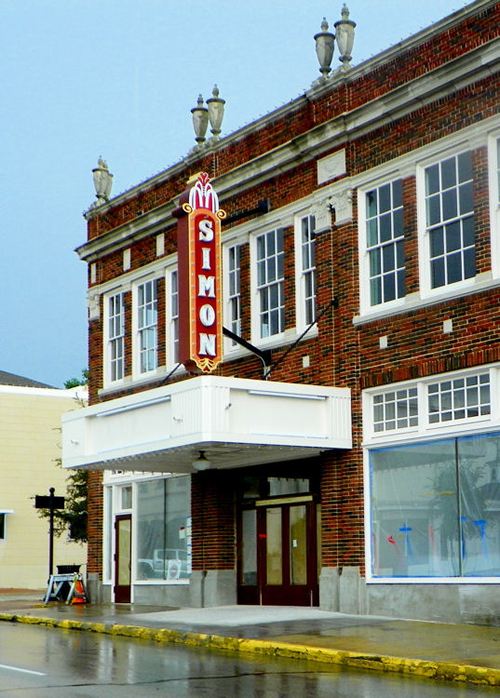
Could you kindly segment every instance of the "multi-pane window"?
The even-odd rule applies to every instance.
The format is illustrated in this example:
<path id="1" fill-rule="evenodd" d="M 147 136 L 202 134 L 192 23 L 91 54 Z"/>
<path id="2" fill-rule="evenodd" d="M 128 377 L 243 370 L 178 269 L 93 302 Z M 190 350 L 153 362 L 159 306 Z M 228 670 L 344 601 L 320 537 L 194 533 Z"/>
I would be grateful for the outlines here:
<path id="1" fill-rule="evenodd" d="M 370 305 L 376 305 L 392 301 L 401 298 L 405 295 L 405 273 L 402 182 L 400 179 L 385 184 L 366 193 L 366 241 L 369 264 L 370 296 Z"/>
<path id="2" fill-rule="evenodd" d="M 431 288 L 437 288 L 473 277 L 476 273 L 473 198 L 473 177 L 471 152 L 467 151 L 441 161 L 425 169 L 426 225 L 429 241 L 430 263 L 430 278 Z"/>
<path id="3" fill-rule="evenodd" d="M 373 396 L 373 409 L 374 431 L 380 432 L 397 429 L 403 429 L 415 426 L 418 426 L 418 412 L 417 387 L 395 390 Z"/>
<path id="4" fill-rule="evenodd" d="M 234 334 L 241 335 L 241 245 L 236 245 L 228 248 L 228 297 L 229 327 Z"/>
<path id="5" fill-rule="evenodd" d="M 178 274 L 177 270 L 173 270 L 170 274 L 170 323 L 169 342 L 171 363 L 173 364 L 178 362 L 179 356 L 179 299 L 178 278 Z"/>
<path id="6" fill-rule="evenodd" d="M 155 370 L 157 366 L 158 306 L 158 293 L 156 280 L 150 280 L 138 286 L 137 293 L 137 318 L 138 340 L 139 368 L 139 373 L 144 373 Z"/>
<path id="7" fill-rule="evenodd" d="M 302 275 L 302 286 L 304 309 L 304 316 L 305 324 L 309 325 L 315 321 L 316 317 L 316 278 L 315 255 L 315 217 L 311 215 L 301 218 L 301 245 Z"/>
<path id="8" fill-rule="evenodd" d="M 497 138 L 496 143 L 496 154 L 497 176 L 497 201 L 500 206 L 500 138 Z"/>
<path id="9" fill-rule="evenodd" d="M 120 380 L 124 377 L 125 341 L 125 316 L 124 293 L 119 293 L 112 296 L 108 299 L 108 346 L 109 368 L 109 381 L 115 381 Z"/>
<path id="10" fill-rule="evenodd" d="M 490 378 L 489 373 L 484 373 L 431 384 L 428 387 L 428 399 L 429 423 L 439 423 L 454 420 L 476 417 L 490 414 L 491 408 L 490 385 Z"/>
<path id="11" fill-rule="evenodd" d="M 284 331 L 284 235 L 282 229 L 277 229 L 256 237 L 257 259 L 257 288 L 259 299 L 259 335 L 263 338 L 278 334 Z"/>

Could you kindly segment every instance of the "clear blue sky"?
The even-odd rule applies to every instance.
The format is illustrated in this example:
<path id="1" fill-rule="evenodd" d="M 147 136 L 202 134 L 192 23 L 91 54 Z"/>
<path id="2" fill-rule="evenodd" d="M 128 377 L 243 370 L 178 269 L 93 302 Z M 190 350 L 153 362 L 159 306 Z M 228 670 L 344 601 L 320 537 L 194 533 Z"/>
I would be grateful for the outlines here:
<path id="1" fill-rule="evenodd" d="M 120 193 L 181 159 L 194 144 L 190 112 L 200 91 L 207 99 L 215 81 L 227 103 L 222 136 L 231 132 L 304 92 L 319 75 L 313 39 L 325 15 L 331 26 L 339 19 L 343 0 L 93 0 L 0 0 L 0 198 L 1 216 L 0 295 L 1 301 L 0 368 L 60 387 L 71 376 L 79 376 L 87 364 L 86 309 L 86 269 L 73 250 L 85 240 L 85 223 L 82 214 L 94 200 L 91 172 L 101 154 L 114 174 L 113 194 Z M 349 0 L 350 18 L 357 22 L 353 64 L 361 62 L 469 3 L 459 0 Z"/>

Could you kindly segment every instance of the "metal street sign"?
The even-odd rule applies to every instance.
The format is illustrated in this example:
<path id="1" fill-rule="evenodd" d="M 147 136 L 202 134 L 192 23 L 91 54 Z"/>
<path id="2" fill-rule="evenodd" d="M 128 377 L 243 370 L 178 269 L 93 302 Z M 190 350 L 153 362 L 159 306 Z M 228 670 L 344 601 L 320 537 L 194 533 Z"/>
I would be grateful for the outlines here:
<path id="1" fill-rule="evenodd" d="M 57 496 L 35 495 L 35 508 L 60 509 L 64 509 L 65 505 L 65 498 L 61 496 Z"/>

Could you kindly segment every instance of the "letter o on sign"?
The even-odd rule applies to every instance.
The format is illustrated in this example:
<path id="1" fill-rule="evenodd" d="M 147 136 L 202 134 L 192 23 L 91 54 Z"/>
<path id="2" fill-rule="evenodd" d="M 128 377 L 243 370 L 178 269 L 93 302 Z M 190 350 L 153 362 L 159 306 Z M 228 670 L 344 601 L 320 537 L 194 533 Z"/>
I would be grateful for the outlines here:
<path id="1" fill-rule="evenodd" d="M 203 326 L 208 327 L 212 326 L 215 321 L 215 311 L 213 307 L 208 304 L 204 304 L 199 311 L 199 318 Z"/>

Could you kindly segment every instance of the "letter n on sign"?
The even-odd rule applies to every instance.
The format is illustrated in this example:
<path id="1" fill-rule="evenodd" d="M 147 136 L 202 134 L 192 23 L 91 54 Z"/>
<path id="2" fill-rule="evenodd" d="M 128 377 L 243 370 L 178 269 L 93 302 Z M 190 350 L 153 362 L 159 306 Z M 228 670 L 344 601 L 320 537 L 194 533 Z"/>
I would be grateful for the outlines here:
<path id="1" fill-rule="evenodd" d="M 217 195 L 213 189 L 207 173 L 202 172 L 189 180 L 187 188 L 180 197 L 178 209 L 173 213 L 178 218 L 177 227 L 179 298 L 179 360 L 189 371 L 209 373 L 213 371 L 222 360 L 223 341 L 221 237 L 221 220 L 227 214 L 220 208 Z"/>

